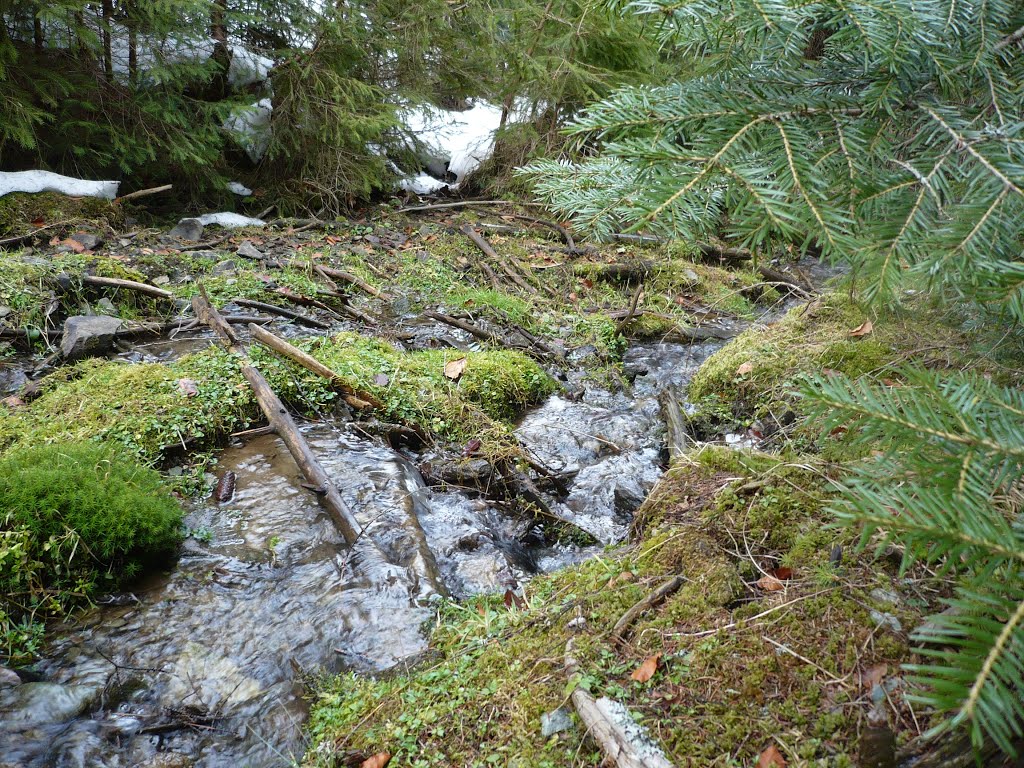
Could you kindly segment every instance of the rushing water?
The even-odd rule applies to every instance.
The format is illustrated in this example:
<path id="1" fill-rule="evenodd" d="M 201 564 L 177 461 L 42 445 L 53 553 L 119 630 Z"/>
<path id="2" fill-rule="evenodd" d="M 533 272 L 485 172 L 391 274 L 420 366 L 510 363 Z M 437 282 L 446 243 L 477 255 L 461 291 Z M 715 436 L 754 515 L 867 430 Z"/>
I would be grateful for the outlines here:
<path id="1" fill-rule="evenodd" d="M 458 597 L 506 588 L 589 555 L 585 549 L 540 543 L 526 536 L 531 525 L 471 492 L 429 490 L 411 459 L 332 423 L 307 426 L 307 439 L 367 531 L 367 541 L 349 550 L 314 500 L 282 443 L 269 435 L 223 451 L 218 469 L 237 473 L 237 490 L 231 502 L 197 504 L 186 521 L 194 533 L 173 571 L 140 586 L 123 605 L 98 607 L 59 632 L 37 668 L 41 681 L 0 689 L 0 766 L 274 766 L 287 764 L 302 753 L 303 673 L 352 669 L 374 673 L 414 659 L 426 648 L 422 628 L 441 593 Z M 607 544 L 623 539 L 633 512 L 660 477 L 664 440 L 657 396 L 667 386 L 681 386 L 718 345 L 644 345 L 628 352 L 625 369 L 636 379 L 631 393 L 612 393 L 573 382 L 582 397 L 554 396 L 524 417 L 517 433 L 522 444 L 542 463 L 573 478 L 564 498 L 551 500 L 560 512 Z M 169 728 L 171 720 L 184 717 L 201 728 Z"/>

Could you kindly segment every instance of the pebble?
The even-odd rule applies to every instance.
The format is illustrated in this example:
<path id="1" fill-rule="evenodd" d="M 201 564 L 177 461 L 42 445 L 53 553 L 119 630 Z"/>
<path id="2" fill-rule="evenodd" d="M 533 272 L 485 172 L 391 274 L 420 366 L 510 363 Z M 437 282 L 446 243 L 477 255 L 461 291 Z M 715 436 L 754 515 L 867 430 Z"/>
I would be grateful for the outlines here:
<path id="1" fill-rule="evenodd" d="M 882 612 L 872 609 L 870 612 L 870 616 L 877 626 L 890 629 L 897 633 L 902 633 L 902 624 L 895 616 L 889 613 Z"/>
<path id="2" fill-rule="evenodd" d="M 17 686 L 21 684 L 21 680 L 17 673 L 6 667 L 0 665 L 0 688 L 5 688 Z"/>
<path id="3" fill-rule="evenodd" d="M 566 625 L 568 629 L 575 631 L 580 631 L 587 627 L 587 618 L 580 616 L 569 621 Z"/>
<path id="4" fill-rule="evenodd" d="M 571 716 L 568 709 L 561 707 L 541 716 L 541 732 L 543 737 L 547 738 L 557 733 L 569 730 L 573 728 L 573 724 Z"/>

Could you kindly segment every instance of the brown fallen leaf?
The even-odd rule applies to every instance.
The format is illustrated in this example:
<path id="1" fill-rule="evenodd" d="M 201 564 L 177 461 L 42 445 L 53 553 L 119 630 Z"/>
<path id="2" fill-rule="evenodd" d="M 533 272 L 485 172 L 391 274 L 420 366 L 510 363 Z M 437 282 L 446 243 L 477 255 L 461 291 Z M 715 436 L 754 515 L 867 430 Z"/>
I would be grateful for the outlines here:
<path id="1" fill-rule="evenodd" d="M 467 365 L 467 358 L 459 358 L 448 362 L 444 365 L 444 375 L 453 381 L 459 379 Z"/>
<path id="2" fill-rule="evenodd" d="M 73 239 L 70 238 L 63 240 L 60 244 L 68 247 L 77 254 L 83 253 L 86 249 L 81 243 Z"/>
<path id="3" fill-rule="evenodd" d="M 654 675 L 658 667 L 661 654 L 659 653 L 648 657 L 643 662 L 630 676 L 634 681 L 643 683 L 649 681 Z"/>
<path id="4" fill-rule="evenodd" d="M 507 589 L 504 594 L 504 605 L 510 610 L 514 607 L 520 610 L 525 609 L 527 605 L 525 599 L 517 594 L 511 589 Z"/>
<path id="5" fill-rule="evenodd" d="M 197 386 L 194 380 L 187 378 L 182 378 L 177 381 L 178 389 L 187 397 L 194 397 L 199 394 Z"/>
<path id="6" fill-rule="evenodd" d="M 756 586 L 768 592 L 778 591 L 785 588 L 784 582 L 772 575 L 765 575 L 755 582 Z"/>
<path id="7" fill-rule="evenodd" d="M 868 320 L 856 328 L 850 331 L 849 335 L 852 337 L 861 337 L 869 335 L 873 332 L 873 325 L 872 321 Z"/>
<path id="8" fill-rule="evenodd" d="M 380 752 L 368 758 L 361 763 L 360 768 L 384 768 L 390 762 L 392 755 L 388 752 Z"/>
<path id="9" fill-rule="evenodd" d="M 768 747 L 760 754 L 758 759 L 757 768 L 786 768 L 787 762 L 774 744 Z"/>
<path id="10" fill-rule="evenodd" d="M 787 580 L 791 578 L 793 574 L 793 569 L 789 567 L 784 566 L 777 568 L 770 572 L 775 578 L 782 580 Z"/>
<path id="11" fill-rule="evenodd" d="M 871 691 L 875 686 L 880 684 L 888 672 L 888 665 L 883 663 L 874 666 L 865 671 L 862 675 L 862 683 L 865 690 Z"/>
<path id="12" fill-rule="evenodd" d="M 18 396 L 13 395 L 0 400 L 0 403 L 12 409 L 25 406 L 25 402 Z"/>
<path id="13" fill-rule="evenodd" d="M 754 369 L 754 364 L 748 361 L 742 364 L 737 368 L 736 373 L 737 376 L 745 375 L 751 373 Z"/>

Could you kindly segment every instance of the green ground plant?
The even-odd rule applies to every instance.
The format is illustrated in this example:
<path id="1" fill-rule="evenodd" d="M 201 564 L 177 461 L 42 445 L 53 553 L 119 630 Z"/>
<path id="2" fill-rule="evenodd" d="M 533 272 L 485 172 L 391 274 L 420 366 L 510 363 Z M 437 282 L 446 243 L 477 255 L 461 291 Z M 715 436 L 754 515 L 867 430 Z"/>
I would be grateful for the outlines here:
<path id="1" fill-rule="evenodd" d="M 44 619 L 63 614 L 102 592 L 114 590 L 172 557 L 181 539 L 182 512 L 157 472 L 139 465 L 132 457 L 108 445 L 65 442 L 17 449 L 0 456 L 0 638 L 4 643 L 0 653 L 16 660 L 32 654 L 38 641 L 37 624 Z"/>

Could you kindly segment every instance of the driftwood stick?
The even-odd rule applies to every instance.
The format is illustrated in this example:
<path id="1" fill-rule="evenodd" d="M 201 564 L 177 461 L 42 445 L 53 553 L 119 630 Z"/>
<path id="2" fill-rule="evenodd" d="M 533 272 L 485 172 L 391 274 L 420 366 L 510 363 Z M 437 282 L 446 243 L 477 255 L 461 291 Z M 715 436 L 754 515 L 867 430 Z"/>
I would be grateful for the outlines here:
<path id="1" fill-rule="evenodd" d="M 520 214 L 502 214 L 500 215 L 532 223 L 554 230 L 562 237 L 570 251 L 575 251 L 577 247 L 573 238 L 567 228 L 555 222 Z"/>
<path id="2" fill-rule="evenodd" d="M 670 463 L 684 456 L 688 451 L 693 442 L 688 429 L 688 420 L 682 404 L 674 387 L 669 387 L 660 399 L 663 416 L 667 427 L 667 445 Z"/>
<path id="3" fill-rule="evenodd" d="M 616 623 L 611 632 L 609 638 L 612 643 L 616 645 L 622 644 L 633 623 L 645 612 L 679 589 L 686 580 L 683 576 L 677 575 L 662 584 L 628 609 Z"/>
<path id="4" fill-rule="evenodd" d="M 537 294 L 537 289 L 523 278 L 524 277 L 514 270 L 507 259 L 503 259 L 493 248 L 473 227 L 466 225 L 459 229 L 465 235 L 489 258 L 493 259 L 511 280 L 517 285 L 531 294 Z"/>
<path id="5" fill-rule="evenodd" d="M 179 252 L 186 252 L 199 250 L 203 250 L 214 247 L 230 239 L 232 237 L 231 233 L 211 240 L 190 245 L 176 246 L 172 249 Z"/>
<path id="6" fill-rule="evenodd" d="M 175 298 L 173 293 L 151 285 L 129 280 L 85 275 L 81 277 L 82 284 L 92 286 L 124 289 L 171 301 Z"/>
<path id="7" fill-rule="evenodd" d="M 339 279 L 347 283 L 354 285 L 364 292 L 380 299 L 387 300 L 391 298 L 357 276 L 346 271 L 322 266 L 318 266 L 316 270 L 332 278 Z"/>
<path id="8" fill-rule="evenodd" d="M 496 335 L 468 322 L 450 316 L 436 311 L 428 310 L 423 313 L 425 316 L 464 331 L 481 340 L 493 343 L 503 344 L 503 340 Z"/>
<path id="9" fill-rule="evenodd" d="M 460 201 L 401 208 L 397 210 L 396 213 L 403 213 L 418 212 L 475 206 L 480 205 L 503 205 L 544 208 L 547 207 L 543 204 L 528 202 L 522 202 L 507 200 L 466 200 Z"/>
<path id="10" fill-rule="evenodd" d="M 197 316 L 217 333 L 228 350 L 240 358 L 242 374 L 250 385 L 270 425 L 283 441 L 308 482 L 313 488 L 319 502 L 328 513 L 337 529 L 351 546 L 362 536 L 362 528 L 334 485 L 317 460 L 283 404 L 260 372 L 250 364 L 247 352 L 230 326 L 213 306 L 201 287 L 200 293 L 193 297 L 193 308 Z"/>
<path id="11" fill-rule="evenodd" d="M 659 749 L 649 743 L 637 746 L 634 737 L 627 733 L 620 722 L 623 706 L 603 696 L 599 701 L 578 685 L 573 688 L 570 699 L 586 728 L 587 733 L 606 755 L 607 760 L 618 768 L 674 768 Z M 573 642 L 570 638 L 565 649 L 565 670 L 571 680 L 579 674 L 579 665 L 573 655 Z M 614 709 L 620 710 L 616 716 L 611 715 Z M 645 733 L 643 739 L 648 740 Z"/>
<path id="12" fill-rule="evenodd" d="M 253 300 L 239 298 L 233 300 L 234 303 L 242 306 L 289 318 L 304 325 L 322 330 L 329 329 L 329 325 L 319 320 L 307 316 L 293 310 Z"/>
<path id="13" fill-rule="evenodd" d="M 173 184 L 167 184 L 165 185 L 139 190 L 116 198 L 113 203 L 121 203 L 125 201 L 136 199 L 172 190 Z"/>
<path id="14" fill-rule="evenodd" d="M 329 368 L 312 356 L 296 347 L 267 330 L 253 324 L 248 327 L 253 338 L 268 348 L 306 369 L 328 380 L 335 387 L 345 395 L 346 402 L 358 408 L 370 406 L 378 408 L 382 406 L 381 402 L 369 392 L 358 390 L 353 387 Z"/>
<path id="15" fill-rule="evenodd" d="M 642 281 L 639 281 L 634 292 L 630 305 L 627 312 L 617 323 L 615 330 L 615 335 L 621 334 L 626 325 L 635 317 L 643 314 L 642 311 L 638 314 L 637 309 L 644 285 Z"/>
<path id="16" fill-rule="evenodd" d="M 162 335 L 169 332 L 188 330 L 192 327 L 199 325 L 199 321 L 194 318 L 182 317 L 166 323 L 141 323 L 127 327 L 123 327 L 115 332 L 115 338 L 129 338 L 142 335 Z M 246 324 L 253 323 L 264 324 L 272 322 L 273 318 L 269 318 L 256 315 L 227 315 L 222 317 L 228 324 Z"/>

